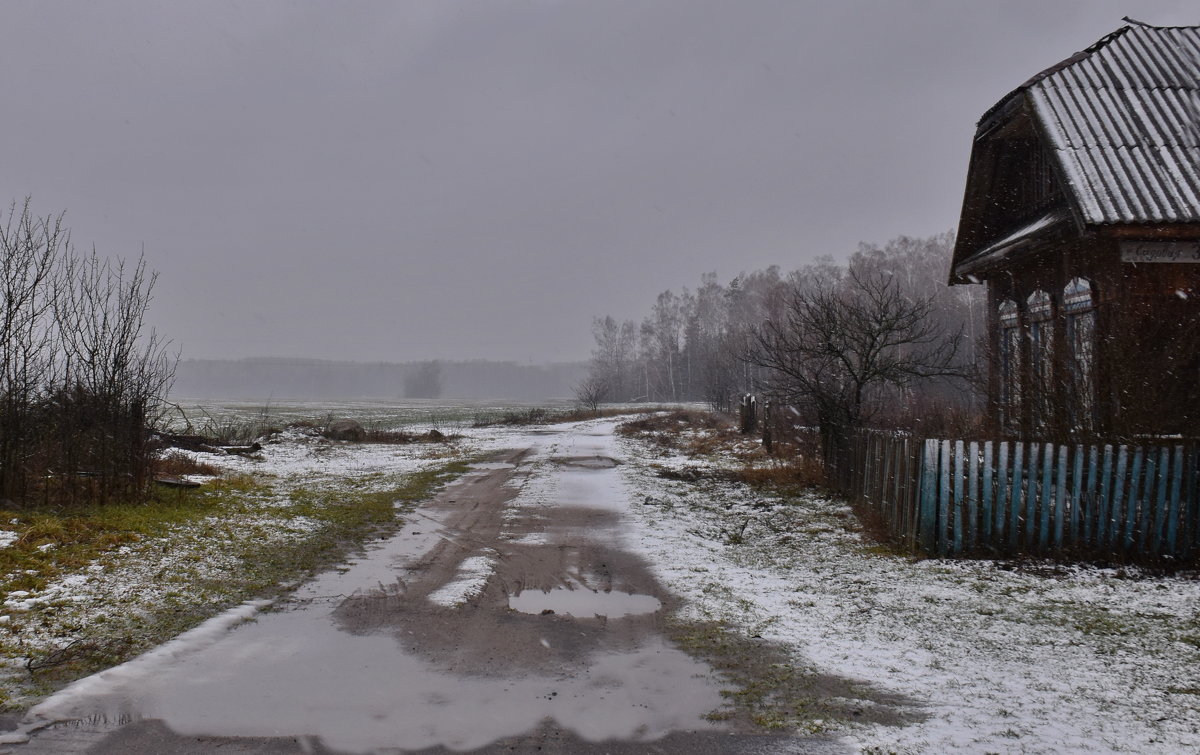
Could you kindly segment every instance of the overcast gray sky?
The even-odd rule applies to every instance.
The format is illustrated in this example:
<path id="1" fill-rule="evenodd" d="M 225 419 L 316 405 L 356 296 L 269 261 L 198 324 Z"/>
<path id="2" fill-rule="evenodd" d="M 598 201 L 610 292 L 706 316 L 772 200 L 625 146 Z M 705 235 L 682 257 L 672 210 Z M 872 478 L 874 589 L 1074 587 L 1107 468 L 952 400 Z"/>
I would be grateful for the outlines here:
<path id="1" fill-rule="evenodd" d="M 695 285 L 702 272 L 716 271 L 724 282 L 741 270 L 777 264 L 790 269 L 820 254 L 847 255 L 860 242 L 947 231 L 957 220 L 974 123 L 984 110 L 1023 80 L 1119 27 L 1125 13 L 1159 25 L 1200 24 L 1195 1 L 813 2 L 667 0 L 482 2 L 172 2 L 4 2 L 0 40 L 3 104 L 0 200 L 31 196 L 40 215 L 66 210 L 76 246 L 109 255 L 144 255 L 160 276 L 151 320 L 190 357 L 293 356 L 363 360 L 481 358 L 547 361 L 587 357 L 593 315 L 641 316 L 661 289 Z"/>

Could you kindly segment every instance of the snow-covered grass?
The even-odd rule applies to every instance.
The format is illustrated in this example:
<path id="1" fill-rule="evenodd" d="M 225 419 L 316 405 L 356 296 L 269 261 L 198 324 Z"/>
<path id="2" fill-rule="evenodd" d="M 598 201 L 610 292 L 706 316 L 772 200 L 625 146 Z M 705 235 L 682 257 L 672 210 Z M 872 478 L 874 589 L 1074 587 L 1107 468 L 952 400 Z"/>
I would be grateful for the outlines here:
<path id="1" fill-rule="evenodd" d="M 0 510 L 0 707 L 23 707 L 71 678 L 110 665 L 148 648 L 239 602 L 274 592 L 335 559 L 381 527 L 395 526 L 397 507 L 426 497 L 434 486 L 467 470 L 467 462 L 499 441 L 483 430 L 457 443 L 349 444 L 328 441 L 300 428 L 273 436 L 256 457 L 180 452 L 221 470 L 197 490 L 163 490 L 150 504 L 85 507 L 68 511 Z"/>
<path id="2" fill-rule="evenodd" d="M 683 617 L 700 622 L 719 622 L 785 647 L 798 665 L 864 683 L 864 705 L 873 694 L 898 694 L 914 723 L 892 726 L 840 723 L 832 728 L 865 752 L 1179 752 L 1200 750 L 1200 584 L 1194 575 L 1156 576 L 1137 571 L 1010 562 L 923 560 L 897 555 L 865 538 L 849 506 L 813 490 L 752 488 L 723 473 L 747 460 L 727 447 L 710 456 L 687 456 L 670 443 L 622 439 L 616 445 L 628 483 L 639 495 L 630 517 L 637 523 L 639 546 L 651 560 L 660 579 L 685 602 Z"/>

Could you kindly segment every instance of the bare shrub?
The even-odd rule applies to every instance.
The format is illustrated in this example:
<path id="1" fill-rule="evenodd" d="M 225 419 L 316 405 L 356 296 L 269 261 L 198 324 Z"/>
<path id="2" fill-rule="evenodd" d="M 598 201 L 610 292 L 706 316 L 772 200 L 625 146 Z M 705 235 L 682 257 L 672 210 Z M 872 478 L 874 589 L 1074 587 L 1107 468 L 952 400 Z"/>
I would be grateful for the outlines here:
<path id="1" fill-rule="evenodd" d="M 574 392 L 576 399 L 583 407 L 592 411 L 597 411 L 601 403 L 608 399 L 610 388 L 606 379 L 598 374 L 591 374 L 574 386 Z"/>
<path id="2" fill-rule="evenodd" d="M 165 342 L 144 324 L 155 280 L 141 259 L 132 265 L 74 253 L 61 216 L 35 217 L 27 200 L 20 208 L 14 203 L 0 229 L 0 449 L 0 497 L 14 502 L 100 500 L 141 497 L 144 493 L 155 450 L 146 431 L 161 419 L 162 400 L 174 375 L 175 360 L 167 351 Z"/>

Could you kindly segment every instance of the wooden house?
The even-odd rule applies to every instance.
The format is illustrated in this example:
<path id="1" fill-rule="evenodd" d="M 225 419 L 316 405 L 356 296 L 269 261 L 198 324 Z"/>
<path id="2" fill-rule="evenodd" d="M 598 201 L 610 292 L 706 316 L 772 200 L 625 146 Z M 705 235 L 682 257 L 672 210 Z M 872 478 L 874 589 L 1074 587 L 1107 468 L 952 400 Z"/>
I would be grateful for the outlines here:
<path id="1" fill-rule="evenodd" d="M 1002 98 L 979 121 L 972 149 L 950 283 L 987 283 L 990 329 L 989 397 L 996 429 L 1004 435 L 1048 439 L 1181 435 L 1200 436 L 1200 27 L 1165 28 L 1134 25 L 1120 28 L 1083 51 L 1042 72 Z"/>

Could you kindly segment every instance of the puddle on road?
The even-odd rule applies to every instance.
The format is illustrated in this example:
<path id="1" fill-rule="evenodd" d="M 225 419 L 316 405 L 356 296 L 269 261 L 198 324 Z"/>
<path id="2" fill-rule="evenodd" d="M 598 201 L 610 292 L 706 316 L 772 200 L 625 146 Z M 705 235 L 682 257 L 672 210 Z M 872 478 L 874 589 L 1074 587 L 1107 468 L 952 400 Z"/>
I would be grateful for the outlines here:
<path id="1" fill-rule="evenodd" d="M 468 465 L 469 469 L 483 471 L 490 471 L 510 469 L 515 469 L 516 465 L 511 463 L 503 462 L 476 462 Z"/>
<path id="2" fill-rule="evenodd" d="M 365 555 L 300 587 L 286 605 L 292 610 L 256 614 L 255 621 L 227 630 L 243 613 L 199 629 L 204 641 L 184 637 L 132 662 L 80 682 L 39 705 L 38 715 L 60 720 L 121 716 L 159 720 L 178 734 L 196 736 L 311 737 L 324 748 L 356 753 L 445 747 L 462 751 L 534 730 L 549 721 L 587 740 L 652 740 L 673 731 L 711 728 L 701 717 L 723 705 L 719 685 L 710 668 L 654 634 L 596 629 L 595 622 L 581 621 L 613 643 L 586 653 L 577 632 L 533 617 L 504 615 L 503 603 L 444 616 L 447 624 L 489 611 L 531 625 L 524 673 L 494 674 L 451 645 L 416 639 L 411 627 L 395 634 L 347 629 L 336 608 L 360 602 L 388 615 L 428 620 L 406 601 L 406 583 L 419 582 L 425 554 L 454 539 L 436 509 L 419 510 L 396 536 L 369 547 Z M 526 601 L 542 601 L 535 613 L 548 609 L 582 618 L 654 613 L 662 604 L 650 595 L 580 590 L 545 593 L 530 589 L 509 603 L 520 612 Z M 590 479 L 589 496 L 607 476 L 581 470 L 561 470 L 561 475 Z M 446 502 L 466 494 L 451 487 Z M 559 658 L 571 662 L 567 675 Z"/>
<path id="3" fill-rule="evenodd" d="M 263 614 L 203 650 L 113 673 L 92 688 L 85 699 L 61 700 L 54 713 L 74 718 L 116 719 L 120 715 L 159 720 L 176 733 L 184 736 L 313 737 L 325 748 L 350 753 L 424 749 L 439 746 L 465 751 L 534 730 L 548 719 L 588 740 L 651 740 L 673 731 L 710 728 L 700 717 L 723 703 L 707 667 L 654 636 L 630 651 L 596 653 L 574 674 L 492 677 L 444 672 L 400 648 L 394 638 L 380 635 L 355 636 L 339 630 L 318 610 L 285 614 Z"/>
<path id="4" fill-rule="evenodd" d="M 556 614 L 568 614 L 577 618 L 588 618 L 603 616 L 612 619 L 628 616 L 654 613 L 662 608 L 661 600 L 649 595 L 615 591 L 603 592 L 586 589 L 570 589 L 560 588 L 549 591 L 527 590 L 508 598 L 509 607 L 522 613 L 539 614 L 550 611 Z"/>
<path id="5" fill-rule="evenodd" d="M 566 466 L 578 467 L 586 469 L 611 469 L 616 467 L 619 463 L 617 460 L 607 456 L 595 455 L 591 456 L 555 457 L 551 458 L 555 463 Z"/>

